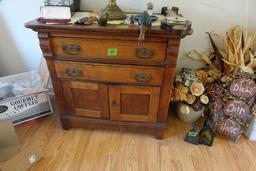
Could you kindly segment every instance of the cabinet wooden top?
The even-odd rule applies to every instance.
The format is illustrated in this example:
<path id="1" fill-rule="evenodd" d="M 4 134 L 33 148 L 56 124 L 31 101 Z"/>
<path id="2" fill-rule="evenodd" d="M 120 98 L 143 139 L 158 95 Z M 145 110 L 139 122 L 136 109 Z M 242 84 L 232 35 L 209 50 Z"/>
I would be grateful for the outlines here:
<path id="1" fill-rule="evenodd" d="M 70 24 L 47 24 L 41 23 L 36 20 L 35 20 L 25 23 L 25 27 L 33 30 L 37 32 L 56 33 L 61 32 L 78 33 L 82 33 L 86 34 L 87 33 L 100 34 L 117 35 L 121 35 L 123 36 L 128 35 L 138 35 L 139 33 L 139 29 L 137 25 L 115 25 L 107 24 L 109 25 L 103 27 L 98 25 L 99 24 L 93 24 L 89 26 Z M 186 30 L 167 30 L 163 29 L 159 26 L 155 26 L 151 28 L 152 29 L 146 33 L 149 37 L 153 36 L 154 37 L 173 38 L 172 37 L 178 38 L 182 38 L 188 35 L 191 35 L 193 31 L 190 27 Z"/>

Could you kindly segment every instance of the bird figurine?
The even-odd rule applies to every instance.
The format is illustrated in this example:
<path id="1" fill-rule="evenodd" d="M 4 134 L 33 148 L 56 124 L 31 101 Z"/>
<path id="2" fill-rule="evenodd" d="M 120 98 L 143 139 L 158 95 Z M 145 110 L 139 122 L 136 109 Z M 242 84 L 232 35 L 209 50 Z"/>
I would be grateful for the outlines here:
<path id="1" fill-rule="evenodd" d="M 146 11 L 145 10 L 139 19 L 139 25 L 140 33 L 139 38 L 138 45 L 142 45 L 140 44 L 144 41 L 145 37 L 145 33 L 149 30 L 150 30 L 150 29 L 152 25 L 152 23 L 149 13 Z"/>

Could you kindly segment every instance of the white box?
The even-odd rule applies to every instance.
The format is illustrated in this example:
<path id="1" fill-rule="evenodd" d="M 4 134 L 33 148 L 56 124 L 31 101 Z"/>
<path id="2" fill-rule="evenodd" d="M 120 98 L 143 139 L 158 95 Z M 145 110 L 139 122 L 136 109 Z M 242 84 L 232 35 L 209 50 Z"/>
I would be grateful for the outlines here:
<path id="1" fill-rule="evenodd" d="M 245 133 L 244 133 L 247 138 L 252 141 L 256 141 L 256 121 L 255 116 L 254 118 L 251 122 L 247 129 L 246 129 Z"/>
<path id="2" fill-rule="evenodd" d="M 38 84 L 36 88 L 32 87 L 28 90 L 32 90 L 30 91 L 24 91 L 24 93 L 19 95 L 18 96 L 19 92 L 16 91 L 16 95 L 17 96 L 7 98 L 2 100 L 0 100 L 0 120 L 12 120 L 14 125 L 16 125 L 27 121 L 47 115 L 51 114 L 53 111 L 49 96 L 43 80 L 39 80 L 41 84 Z M 33 75 L 37 74 L 38 75 L 42 78 L 38 72 L 36 71 L 31 71 L 33 72 L 28 72 L 9 76 L 0 78 L 0 82 L 4 83 L 2 82 L 13 84 L 18 78 L 19 80 L 26 79 L 33 83 L 33 79 L 29 80 L 32 76 Z"/>

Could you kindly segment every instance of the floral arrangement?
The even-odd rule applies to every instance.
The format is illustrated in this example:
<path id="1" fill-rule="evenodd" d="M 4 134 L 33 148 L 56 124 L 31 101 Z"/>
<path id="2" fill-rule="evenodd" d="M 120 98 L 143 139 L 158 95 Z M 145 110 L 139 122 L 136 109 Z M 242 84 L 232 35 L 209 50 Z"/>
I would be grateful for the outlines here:
<path id="1" fill-rule="evenodd" d="M 221 74 L 218 70 L 214 69 L 205 68 L 194 71 L 191 69 L 186 68 L 182 68 L 181 72 L 176 75 L 174 83 L 173 94 L 174 99 L 172 100 L 182 102 L 192 107 L 194 111 L 198 111 L 202 110 L 203 106 L 208 104 L 209 103 L 209 99 L 207 95 L 205 93 L 205 86 L 207 83 L 214 82 L 214 80 L 220 78 Z"/>

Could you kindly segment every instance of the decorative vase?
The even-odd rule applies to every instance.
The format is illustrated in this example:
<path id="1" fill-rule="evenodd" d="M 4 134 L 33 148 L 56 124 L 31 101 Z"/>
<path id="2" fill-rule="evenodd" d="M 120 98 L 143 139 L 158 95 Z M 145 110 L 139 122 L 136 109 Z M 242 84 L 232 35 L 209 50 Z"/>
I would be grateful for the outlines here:
<path id="1" fill-rule="evenodd" d="M 194 111 L 194 109 L 186 104 L 179 102 L 176 107 L 176 111 L 178 116 L 180 120 L 186 123 L 191 123 L 189 124 L 196 122 L 202 115 L 205 109 L 205 107 L 202 107 L 202 110 L 198 111 Z"/>
<path id="2" fill-rule="evenodd" d="M 102 11 L 98 16 L 97 14 L 96 20 L 97 18 L 97 23 L 101 26 L 106 26 L 108 21 L 109 15 L 107 12 Z"/>

